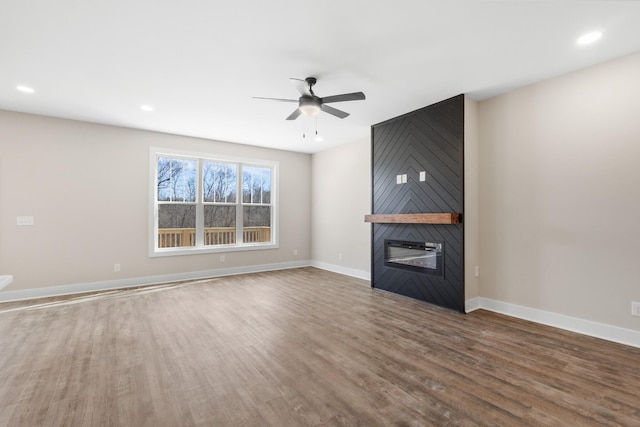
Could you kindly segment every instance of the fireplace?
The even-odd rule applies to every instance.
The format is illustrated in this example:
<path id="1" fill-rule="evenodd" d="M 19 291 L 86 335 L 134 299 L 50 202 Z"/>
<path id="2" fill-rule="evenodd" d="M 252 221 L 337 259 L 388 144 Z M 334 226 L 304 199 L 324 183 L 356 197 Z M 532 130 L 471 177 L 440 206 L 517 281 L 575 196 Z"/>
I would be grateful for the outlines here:
<path id="1" fill-rule="evenodd" d="M 389 267 L 413 271 L 435 276 L 442 277 L 444 273 L 443 262 L 444 242 L 419 242 L 399 240 L 388 240 L 384 239 L 384 266 Z"/>
<path id="2" fill-rule="evenodd" d="M 464 154 L 465 104 L 464 95 L 460 95 L 372 126 L 371 139 L 372 200 L 371 215 L 365 215 L 365 221 L 371 222 L 371 284 L 372 288 L 407 296 L 461 312 L 465 312 L 464 205 Z"/>

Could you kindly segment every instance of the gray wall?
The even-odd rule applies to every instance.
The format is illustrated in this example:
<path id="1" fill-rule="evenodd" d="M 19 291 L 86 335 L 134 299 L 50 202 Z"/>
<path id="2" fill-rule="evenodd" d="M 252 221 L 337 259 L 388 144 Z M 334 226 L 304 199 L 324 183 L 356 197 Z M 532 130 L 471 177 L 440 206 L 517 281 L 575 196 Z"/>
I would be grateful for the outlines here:
<path id="1" fill-rule="evenodd" d="M 640 318 L 631 316 L 630 301 L 640 301 L 640 272 L 638 268 L 640 231 L 640 166 L 640 53 L 525 88 L 479 103 L 480 233 L 481 296 L 524 306 L 640 331 Z"/>
<path id="2" fill-rule="evenodd" d="M 357 277 L 370 278 L 370 240 L 371 234 L 370 225 L 364 222 L 364 215 L 371 212 L 371 153 L 370 141 L 368 137 L 359 141 L 314 154 L 312 164 L 312 258 L 317 266 Z"/>
<path id="3" fill-rule="evenodd" d="M 311 159 L 310 155 L 186 137 L 10 112 L 0 110 L 0 274 L 12 274 L 15 280 L 3 292 L 37 288 L 214 270 L 308 261 L 311 256 Z M 259 159 L 279 161 L 279 218 L 280 232 L 279 249 L 225 253 L 226 261 L 221 263 L 217 254 L 148 258 L 149 148 L 152 146 Z M 16 216 L 35 216 L 35 226 L 16 226 Z M 114 272 L 113 263 L 121 263 L 121 272 Z"/>

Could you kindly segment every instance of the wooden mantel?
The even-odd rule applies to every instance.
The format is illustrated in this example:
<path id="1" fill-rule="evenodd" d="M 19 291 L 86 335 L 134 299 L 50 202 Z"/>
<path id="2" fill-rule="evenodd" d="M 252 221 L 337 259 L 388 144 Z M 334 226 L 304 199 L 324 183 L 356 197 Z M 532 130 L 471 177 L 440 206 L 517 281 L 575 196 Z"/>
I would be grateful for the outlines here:
<path id="1" fill-rule="evenodd" d="M 456 213 L 418 213 L 416 214 L 379 214 L 365 215 L 365 222 L 378 223 L 399 223 L 438 224 L 456 224 L 460 223 L 460 214 Z"/>

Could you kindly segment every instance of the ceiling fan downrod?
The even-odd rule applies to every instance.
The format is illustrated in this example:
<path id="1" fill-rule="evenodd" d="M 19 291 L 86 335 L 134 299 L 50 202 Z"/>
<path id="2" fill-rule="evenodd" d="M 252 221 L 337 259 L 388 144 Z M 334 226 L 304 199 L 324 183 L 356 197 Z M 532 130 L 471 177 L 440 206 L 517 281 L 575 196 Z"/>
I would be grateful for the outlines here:
<path id="1" fill-rule="evenodd" d="M 309 87 L 309 91 L 313 97 L 315 95 L 312 88 L 317 82 L 317 79 L 314 77 L 307 77 L 306 79 L 305 77 L 305 81 Z"/>

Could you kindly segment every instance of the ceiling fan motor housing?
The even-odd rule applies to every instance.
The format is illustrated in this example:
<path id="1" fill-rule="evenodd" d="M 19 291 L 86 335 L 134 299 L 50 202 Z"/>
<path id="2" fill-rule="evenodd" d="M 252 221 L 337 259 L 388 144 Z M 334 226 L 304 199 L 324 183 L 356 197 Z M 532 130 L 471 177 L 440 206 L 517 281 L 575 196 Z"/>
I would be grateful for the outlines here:
<path id="1" fill-rule="evenodd" d="M 313 116 L 319 113 L 321 109 L 321 102 L 319 98 L 315 96 L 305 96 L 307 95 L 299 97 L 299 108 L 301 112 L 308 116 Z"/>

